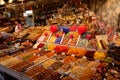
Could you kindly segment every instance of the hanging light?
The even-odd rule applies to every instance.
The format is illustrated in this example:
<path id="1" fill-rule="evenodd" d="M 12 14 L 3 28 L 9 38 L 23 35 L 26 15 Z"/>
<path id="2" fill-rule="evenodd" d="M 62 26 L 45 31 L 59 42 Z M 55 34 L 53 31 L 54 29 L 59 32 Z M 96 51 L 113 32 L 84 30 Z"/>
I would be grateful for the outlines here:
<path id="1" fill-rule="evenodd" d="M 10 3 L 11 3 L 14 1 L 12 0 L 7 1 Z"/>
<path id="2" fill-rule="evenodd" d="M 4 2 L 6 1 L 2 0 L 0 1 L 0 5 L 4 5 L 6 3 Z"/>

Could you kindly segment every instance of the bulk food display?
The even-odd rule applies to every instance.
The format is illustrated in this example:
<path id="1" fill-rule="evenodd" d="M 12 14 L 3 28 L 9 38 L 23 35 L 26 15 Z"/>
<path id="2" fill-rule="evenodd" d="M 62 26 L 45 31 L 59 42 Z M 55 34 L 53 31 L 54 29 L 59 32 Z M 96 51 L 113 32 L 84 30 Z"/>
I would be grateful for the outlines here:
<path id="1" fill-rule="evenodd" d="M 120 68 L 119 70 L 120 65 L 119 60 L 120 62 L 119 55 L 119 45 L 118 45 L 120 37 L 117 32 L 114 36 L 110 36 L 110 32 L 109 27 L 104 26 L 106 31 L 102 31 L 101 26 L 97 24 L 101 22 L 97 18 L 97 16 L 83 16 L 81 18 L 81 23 L 78 24 L 77 22 L 73 24 L 75 18 L 80 17 L 79 14 L 77 17 L 71 16 L 61 17 L 63 18 L 56 22 L 56 24 L 43 27 L 31 27 L 23 30 L 22 32 L 18 33 L 13 33 L 11 37 L 4 39 L 2 44 L 0 44 L 0 70 L 18 79 L 23 80 L 120 80 Z M 57 25 L 60 23 L 66 21 L 64 20 L 68 20 L 70 24 L 65 24 Z M 16 75 L 12 75 L 13 72 Z M 52 21 L 50 22 L 54 21 L 56 20 L 50 20 Z M 94 26 L 94 25 L 98 25 L 99 26 Z M 108 38 L 111 37 L 113 38 Z"/>

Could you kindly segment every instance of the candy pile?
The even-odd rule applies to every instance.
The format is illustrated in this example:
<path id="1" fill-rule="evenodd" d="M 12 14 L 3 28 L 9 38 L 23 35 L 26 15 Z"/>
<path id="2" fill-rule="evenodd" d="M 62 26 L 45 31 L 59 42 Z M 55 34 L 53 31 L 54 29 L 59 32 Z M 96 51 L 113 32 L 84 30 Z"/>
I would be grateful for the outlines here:
<path id="1" fill-rule="evenodd" d="M 86 49 L 82 48 L 71 48 L 69 49 L 67 54 L 74 54 L 75 56 L 80 57 L 84 56 L 86 52 Z"/>
<path id="2" fill-rule="evenodd" d="M 76 46 L 78 40 L 79 34 L 76 32 L 70 32 L 70 36 L 69 37 L 70 39 L 68 45 L 72 46 Z"/>
<path id="3" fill-rule="evenodd" d="M 61 46 L 57 45 L 54 49 L 55 52 L 59 54 L 59 53 L 66 52 L 68 51 L 68 47 L 66 46 Z"/>

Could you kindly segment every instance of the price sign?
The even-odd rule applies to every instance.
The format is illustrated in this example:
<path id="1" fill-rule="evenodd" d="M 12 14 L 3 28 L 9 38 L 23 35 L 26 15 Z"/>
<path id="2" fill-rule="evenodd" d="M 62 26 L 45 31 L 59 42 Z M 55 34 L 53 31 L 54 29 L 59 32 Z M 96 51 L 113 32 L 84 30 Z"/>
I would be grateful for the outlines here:
<path id="1" fill-rule="evenodd" d="M 108 43 L 107 38 L 108 40 L 108 36 L 106 35 L 96 35 L 97 42 L 98 41 L 102 40 L 106 42 L 104 43 Z"/>

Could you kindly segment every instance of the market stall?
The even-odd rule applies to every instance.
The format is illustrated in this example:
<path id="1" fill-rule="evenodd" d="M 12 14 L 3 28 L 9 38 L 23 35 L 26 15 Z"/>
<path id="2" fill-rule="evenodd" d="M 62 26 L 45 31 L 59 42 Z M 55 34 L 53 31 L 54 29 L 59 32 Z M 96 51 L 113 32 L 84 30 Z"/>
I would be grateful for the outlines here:
<path id="1" fill-rule="evenodd" d="M 119 51 L 120 41 L 120 37 L 119 32 L 113 30 L 113 27 L 101 20 L 99 16 L 94 13 L 94 11 L 86 9 L 86 5 L 83 5 L 78 8 L 74 9 L 70 6 L 68 4 L 64 4 L 62 8 L 57 11 L 59 12 L 54 13 L 50 18 L 46 19 L 48 25 L 44 26 L 38 26 L 30 27 L 26 28 L 20 32 L 14 32 L 10 34 L 12 35 L 4 38 L 4 40 L 2 35 L 1 37 L 2 41 L 0 45 L 0 72 L 5 75 L 2 76 L 6 77 L 11 76 L 13 80 L 105 80 L 119 80 L 120 78 L 120 71 L 119 67 L 120 67 Z"/>

